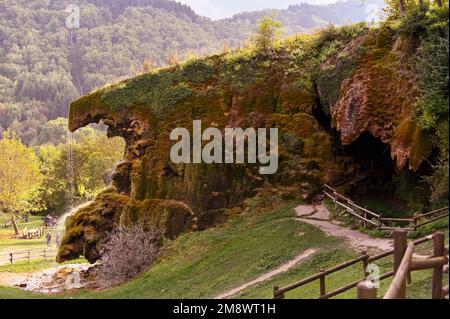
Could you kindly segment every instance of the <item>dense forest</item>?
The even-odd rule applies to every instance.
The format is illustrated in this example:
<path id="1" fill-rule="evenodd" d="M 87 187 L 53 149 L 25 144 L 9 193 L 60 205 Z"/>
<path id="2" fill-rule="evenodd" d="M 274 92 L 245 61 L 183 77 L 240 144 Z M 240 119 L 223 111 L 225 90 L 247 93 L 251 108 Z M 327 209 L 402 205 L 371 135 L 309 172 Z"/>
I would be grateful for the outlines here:
<path id="1" fill-rule="evenodd" d="M 71 1 L 35 0 L 5 0 L 0 3 L 0 127 L 2 147 L 11 150 L 10 156 L 5 151 L 0 175 L 5 176 L 20 172 L 24 179 L 21 183 L 9 183 L 10 189 L 19 195 L 16 202 L 9 205 L 17 211 L 40 211 L 61 214 L 72 204 L 92 197 L 108 183 L 113 169 L 123 156 L 123 142 L 119 140 L 108 140 L 101 126 L 85 129 L 74 135 L 69 147 L 66 119 L 70 102 L 90 91 L 122 78 L 150 71 L 157 67 L 176 63 L 192 56 L 205 55 L 244 46 L 259 19 L 273 13 L 268 10 L 237 15 L 232 18 L 218 21 L 199 16 L 187 6 L 169 0 L 87 0 Z M 343 24 L 352 20 L 357 21 L 364 20 L 367 15 L 366 9 L 357 0 L 326 6 L 301 5 L 278 11 L 276 16 L 284 23 L 286 35 L 330 24 Z M 80 28 L 69 30 L 65 23 L 69 13 L 65 10 L 69 4 L 77 4 L 80 9 Z M 22 160 L 30 170 L 12 165 L 16 160 Z M 0 202 L 8 201 L 9 192 L 2 192 Z M 69 169 L 70 157 L 76 165 Z M 27 207 L 20 198 L 27 198 Z M 28 152 L 27 147 L 33 148 L 33 152 Z M 369 2 L 382 3 L 378 0 L 373 0 Z M 11 154 L 21 154 L 19 158 Z"/>
<path id="2" fill-rule="evenodd" d="M 10 129 L 16 132 L 23 142 L 30 145 L 40 145 L 45 138 L 49 138 L 47 121 L 66 116 L 69 103 L 77 97 L 110 82 L 193 56 L 204 55 L 245 45 L 246 40 L 260 18 L 272 12 L 268 10 L 237 15 L 232 18 L 216 21 L 199 16 L 187 6 L 168 0 L 135 0 L 117 1 L 95 0 L 63 1 L 41 0 L 5 0 L 0 3 L 0 130 Z M 367 18 L 366 4 L 373 3 L 383 4 L 380 0 L 366 1 L 362 7 L 360 1 L 353 0 L 326 6 L 300 5 L 277 11 L 277 19 L 282 21 L 285 35 L 327 25 L 361 21 Z M 68 13 L 64 10 L 70 2 L 80 6 L 80 27 L 71 34 L 65 23 Z"/>
<path id="3" fill-rule="evenodd" d="M 80 0 L 80 29 L 70 30 L 64 25 L 68 14 L 65 10 L 70 1 L 26 0 L 5 0 L 0 5 L 0 131 L 5 133 L 3 139 L 14 141 L 18 139 L 27 146 L 33 147 L 39 160 L 43 187 L 37 194 L 35 207 L 53 212 L 60 212 L 69 204 L 70 196 L 90 198 L 108 183 L 113 166 L 122 158 L 123 147 L 117 147 L 119 142 L 107 140 L 101 126 L 81 131 L 74 136 L 72 147 L 76 149 L 76 162 L 82 163 L 75 168 L 74 176 L 67 177 L 67 160 L 70 154 L 67 144 L 67 115 L 69 103 L 81 95 L 119 79 L 143 73 L 168 64 L 177 64 L 184 59 L 245 47 L 258 22 L 262 17 L 273 14 L 271 10 L 237 14 L 232 18 L 215 21 L 199 16 L 187 6 L 168 0 L 130 0 L 124 1 Z M 419 58 L 415 63 L 422 91 L 417 114 L 418 121 L 434 138 L 436 152 L 441 154 L 435 168 L 437 173 L 429 178 L 435 199 L 446 198 L 448 174 L 448 65 L 442 62 L 448 54 L 448 32 L 436 38 L 434 18 L 418 7 L 413 0 L 405 2 L 406 8 L 399 10 L 396 1 L 388 1 L 388 13 L 392 20 L 403 14 L 400 28 L 409 34 L 413 33 L 422 39 Z M 274 13 L 280 22 L 283 36 L 332 24 L 344 24 L 368 19 L 368 4 L 384 5 L 381 0 L 363 2 L 352 0 L 326 6 L 298 5 Z M 75 191 L 69 194 L 73 186 Z"/>

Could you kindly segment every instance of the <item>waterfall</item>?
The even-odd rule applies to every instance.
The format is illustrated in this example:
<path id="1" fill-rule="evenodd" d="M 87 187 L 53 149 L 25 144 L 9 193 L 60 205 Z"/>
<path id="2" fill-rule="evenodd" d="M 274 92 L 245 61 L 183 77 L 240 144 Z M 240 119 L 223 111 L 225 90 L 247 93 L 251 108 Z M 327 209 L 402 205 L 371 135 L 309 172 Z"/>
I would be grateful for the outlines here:
<path id="1" fill-rule="evenodd" d="M 65 223 L 67 219 L 67 218 L 71 216 L 79 210 L 91 204 L 92 202 L 93 201 L 88 201 L 86 202 L 81 204 L 75 207 L 72 207 L 59 218 L 57 226 L 57 230 L 62 232 L 63 235 L 65 231 Z"/>
<path id="2" fill-rule="evenodd" d="M 76 35 L 75 30 L 71 29 L 69 31 L 69 43 L 68 47 L 69 53 L 69 57 L 71 65 L 71 73 L 73 81 L 72 81 L 82 97 L 84 93 L 80 73 L 81 68 L 80 67 L 80 57 L 78 45 L 76 41 Z"/>
<path id="3" fill-rule="evenodd" d="M 69 202 L 70 208 L 73 208 L 75 201 L 75 169 L 74 165 L 73 144 L 73 133 L 69 131 L 68 136 L 68 150 L 67 177 L 68 182 L 69 198 Z"/>
<path id="4" fill-rule="evenodd" d="M 67 159 L 67 174 L 68 190 L 69 194 L 68 195 L 69 207 L 67 211 L 60 217 L 58 221 L 57 228 L 58 232 L 64 234 L 65 230 L 65 223 L 68 218 L 79 210 L 87 206 L 93 202 L 89 201 L 83 203 L 75 206 L 77 202 L 76 193 L 77 195 L 75 176 L 75 167 L 74 150 L 73 146 L 74 142 L 73 133 L 69 131 L 67 139 L 68 150 Z"/>

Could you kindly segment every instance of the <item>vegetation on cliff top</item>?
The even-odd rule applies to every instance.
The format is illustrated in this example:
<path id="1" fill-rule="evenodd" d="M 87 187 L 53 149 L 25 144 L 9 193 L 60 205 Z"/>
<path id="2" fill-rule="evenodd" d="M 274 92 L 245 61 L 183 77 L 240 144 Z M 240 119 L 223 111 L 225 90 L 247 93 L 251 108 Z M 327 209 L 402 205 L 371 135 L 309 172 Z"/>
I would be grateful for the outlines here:
<path id="1" fill-rule="evenodd" d="M 330 267 L 358 256 L 358 252 L 348 247 L 341 238 L 327 236 L 315 227 L 307 225 L 295 220 L 292 205 L 286 204 L 271 209 L 260 211 L 266 201 L 258 203 L 250 199 L 248 211 L 225 225 L 204 231 L 186 234 L 172 241 L 167 241 L 162 251 L 160 260 L 148 271 L 126 284 L 110 289 L 99 291 L 81 290 L 63 294 L 52 295 L 34 294 L 11 288 L 0 287 L 0 296 L 4 298 L 169 298 L 212 298 L 230 289 L 235 288 L 260 276 L 276 268 L 309 248 L 314 248 L 319 250 L 285 273 L 278 275 L 269 280 L 246 289 L 232 298 L 271 298 L 274 285 L 285 286 Z M 431 271 L 413 272 L 413 284 L 408 289 L 408 298 L 430 298 L 428 285 L 431 279 Z M 342 286 L 362 277 L 361 264 L 355 266 L 327 277 L 327 287 L 331 290 Z M 319 291 L 318 282 L 314 282 L 287 294 L 285 298 L 317 298 Z M 392 267 L 391 258 L 386 258 L 379 263 L 381 271 L 390 271 Z M 419 253 L 428 254 L 432 247 L 432 243 L 428 243 L 420 247 Z M 355 298 L 356 290 L 349 290 L 338 298 Z M 390 284 L 390 280 L 384 280 L 378 294 L 382 295 Z"/>
<path id="2" fill-rule="evenodd" d="M 133 76 L 141 72 L 145 60 L 156 66 L 167 65 L 171 56 L 177 55 L 182 59 L 193 55 L 202 55 L 221 52 L 224 47 L 233 48 L 243 44 L 261 17 L 270 14 L 270 10 L 240 14 L 232 18 L 216 21 L 200 16 L 185 5 L 167 0 L 123 0 L 119 1 L 89 0 L 78 0 L 74 2 L 69 0 L 50 1 L 32 0 L 2 0 L 0 6 L 0 130 L 12 129 L 28 145 L 42 145 L 38 139 L 41 131 L 47 121 L 66 116 L 70 102 L 81 95 L 121 78 Z M 276 10 L 287 34 L 304 31 L 331 23 L 341 25 L 353 21 L 363 21 L 366 17 L 365 6 L 360 6 L 357 0 L 322 6 L 304 4 L 283 10 Z M 77 4 L 80 8 L 80 28 L 74 31 L 71 42 L 65 23 L 68 13 L 64 10 L 68 4 Z M 366 5 L 375 3 L 381 6 L 383 0 L 369 0 Z"/>
<path id="3" fill-rule="evenodd" d="M 279 173 L 273 181 L 288 185 L 307 184 L 309 197 L 319 190 L 319 181 L 326 169 L 331 167 L 335 173 L 342 168 L 333 163 L 332 142 L 327 132 L 321 132 L 312 110 L 314 102 L 320 99 L 324 113 L 330 113 L 342 91 L 342 83 L 357 72 L 370 74 L 368 90 L 369 117 L 362 120 L 372 121 L 378 130 L 386 130 L 386 136 L 374 135 L 389 141 L 389 133 L 398 140 L 397 144 L 412 168 L 416 169 L 432 150 L 424 130 L 414 125 L 414 109 L 408 102 L 414 99 L 413 91 L 408 82 L 399 82 L 400 90 L 395 84 L 404 70 L 400 67 L 407 58 L 407 66 L 417 56 L 414 41 L 403 41 L 415 36 L 415 31 L 407 28 L 409 15 L 401 20 L 387 21 L 378 28 L 369 28 L 364 23 L 340 28 L 330 27 L 315 34 L 295 36 L 281 43 L 276 43 L 276 24 L 268 20 L 261 25 L 259 41 L 244 48 L 222 55 L 196 59 L 164 69 L 159 69 L 99 90 L 77 101 L 72 104 L 70 120 L 72 130 L 104 116 L 113 125 L 127 125 L 125 119 L 132 123 L 136 118 L 147 123 L 158 137 L 145 152 L 150 155 L 129 149 L 127 158 L 132 158 L 130 173 L 130 196 L 137 200 L 172 197 L 185 202 L 198 215 L 207 210 L 235 206 L 246 193 L 245 175 L 234 178 L 232 184 L 222 182 L 220 186 L 213 184 L 211 177 L 214 172 L 214 180 L 227 180 L 214 169 L 201 172 L 202 179 L 197 177 L 203 166 L 178 173 L 178 168 L 171 168 L 166 162 L 168 143 L 165 137 L 172 127 L 183 125 L 189 127 L 189 119 L 194 116 L 200 116 L 219 128 L 227 124 L 230 110 L 238 111 L 240 115 L 231 121 L 253 125 L 251 120 L 260 121 L 258 125 L 267 125 L 270 120 L 281 129 L 282 148 L 280 153 L 283 159 Z M 426 196 L 414 196 L 418 193 L 426 193 L 428 186 L 402 173 L 391 181 L 396 189 L 398 185 L 408 185 L 394 192 L 397 196 L 408 201 L 411 211 L 428 205 Z M 430 11 L 431 20 L 446 21 L 442 9 L 432 7 Z M 209 184 L 213 194 L 221 193 L 220 202 L 203 187 Z M 312 177 L 310 167 L 312 160 L 319 172 Z M 410 187 L 426 189 L 411 196 Z M 229 187 L 240 192 L 225 200 L 230 193 Z M 176 176 L 181 176 L 184 190 L 180 196 L 180 179 Z M 260 116 L 242 116 L 253 111 Z M 159 218 L 152 209 L 146 214 Z M 397 126 L 395 136 L 388 131 Z M 172 172 L 169 177 L 164 177 L 167 172 Z M 352 132 L 357 137 L 360 131 Z M 303 163 L 299 158 L 308 159 Z"/>

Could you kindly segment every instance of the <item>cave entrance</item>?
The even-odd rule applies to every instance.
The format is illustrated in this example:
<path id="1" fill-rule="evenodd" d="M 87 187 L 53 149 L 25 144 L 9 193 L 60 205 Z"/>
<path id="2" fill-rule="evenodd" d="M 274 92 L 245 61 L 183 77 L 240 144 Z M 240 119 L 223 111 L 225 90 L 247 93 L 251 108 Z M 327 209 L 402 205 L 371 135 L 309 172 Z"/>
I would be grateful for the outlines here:
<path id="1" fill-rule="evenodd" d="M 399 198 L 396 190 L 398 177 L 400 173 L 391 157 L 391 149 L 389 144 L 383 143 L 380 139 L 375 137 L 370 132 L 366 131 L 355 141 L 347 146 L 343 146 L 342 150 L 344 154 L 353 157 L 354 165 L 351 176 L 347 181 L 346 189 L 348 195 L 358 203 L 376 212 L 381 213 L 387 216 L 398 217 L 408 215 L 408 206 L 406 201 Z"/>
<path id="2" fill-rule="evenodd" d="M 366 131 L 360 135 L 358 139 L 349 145 L 344 147 L 344 152 L 353 158 L 357 165 L 356 175 L 374 175 L 373 177 L 379 182 L 383 184 L 392 177 L 395 169 L 394 161 L 391 158 L 391 150 L 389 144 L 383 143 L 380 139 L 375 137 L 369 132 Z"/>
<path id="3" fill-rule="evenodd" d="M 325 130 L 330 133 L 332 129 L 331 128 L 331 118 L 330 111 L 329 109 L 325 109 L 323 103 L 322 105 L 321 100 L 318 92 L 318 88 L 316 83 L 314 83 L 314 88 L 315 94 L 314 103 L 312 109 L 313 116 L 315 117 L 319 125 Z"/>

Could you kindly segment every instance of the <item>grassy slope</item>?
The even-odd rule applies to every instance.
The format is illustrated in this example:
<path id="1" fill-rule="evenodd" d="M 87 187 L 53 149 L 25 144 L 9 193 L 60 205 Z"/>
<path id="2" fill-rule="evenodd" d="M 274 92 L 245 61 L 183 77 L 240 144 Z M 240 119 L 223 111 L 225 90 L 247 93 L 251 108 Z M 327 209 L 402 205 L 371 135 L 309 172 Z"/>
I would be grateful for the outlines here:
<path id="1" fill-rule="evenodd" d="M 313 247 L 319 248 L 319 252 L 310 257 L 286 273 L 277 276 L 271 280 L 247 289 L 236 298 L 271 298 L 272 286 L 276 284 L 282 286 L 292 283 L 307 276 L 357 256 L 356 252 L 345 247 L 341 239 L 326 236 L 318 229 L 294 220 L 291 206 L 284 206 L 269 212 L 238 217 L 230 225 L 196 233 L 187 234 L 168 244 L 163 253 L 161 261 L 146 273 L 135 280 L 122 286 L 107 290 L 94 292 L 82 291 L 57 297 L 94 298 L 203 298 L 213 297 L 226 290 L 237 286 L 273 269 L 308 248 Z M 356 265 L 326 278 L 328 292 L 362 277 L 362 265 Z M 408 288 L 409 298 L 429 298 L 431 271 L 413 273 L 413 285 Z M 317 281 L 286 295 L 287 298 L 316 298 L 319 290 Z M 0 298 L 42 298 L 46 295 L 32 294 L 15 289 L 0 287 Z M 383 272 L 392 269 L 391 258 L 386 258 L 378 264 Z M 432 250 L 432 242 L 420 246 L 419 253 L 427 254 Z M 337 298 L 355 298 L 355 291 L 351 290 Z M 383 281 L 378 296 L 383 294 L 390 281 Z"/>
<path id="2" fill-rule="evenodd" d="M 50 299 L 51 297 L 46 295 L 29 292 L 20 289 L 4 287 L 0 287 L 0 299 L 44 299 L 42 298 Z"/>
<path id="3" fill-rule="evenodd" d="M 353 218 L 347 213 L 343 213 L 342 214 L 343 210 L 334 204 L 330 199 L 326 198 L 324 202 L 326 206 L 331 213 L 334 219 L 343 222 L 347 227 L 352 228 L 358 228 L 359 231 L 367 234 L 372 237 L 391 237 L 391 231 L 384 231 L 376 229 L 370 228 L 363 228 L 361 223 Z M 416 231 L 412 231 L 408 232 L 408 237 L 411 239 L 415 239 L 424 237 L 438 230 L 446 232 L 448 236 L 449 222 L 449 218 L 442 218 L 421 227 Z M 389 207 L 387 205 L 383 204 L 379 204 L 379 206 Z M 428 250 L 430 253 L 433 250 Z"/>
<path id="4" fill-rule="evenodd" d="M 270 298 L 273 285 L 285 286 L 327 268 L 337 265 L 339 263 L 353 258 L 356 254 L 343 250 L 334 250 L 319 254 L 293 268 L 289 271 L 276 277 L 269 281 L 250 288 L 240 294 L 238 297 L 243 298 Z M 418 299 L 430 298 L 431 290 L 431 282 L 432 270 L 412 272 L 412 285 L 407 288 L 408 298 Z M 326 287 L 328 292 L 360 279 L 362 275 L 362 268 L 361 264 L 357 264 L 326 277 Z M 305 299 L 317 297 L 319 292 L 319 281 L 306 285 L 301 288 L 286 294 L 286 298 L 298 298 Z M 391 271 L 393 266 L 392 261 L 392 257 L 386 257 L 377 262 L 381 273 Z M 424 255 L 430 255 L 433 250 L 433 242 L 429 241 L 418 246 L 415 251 L 419 254 Z M 379 297 L 383 296 L 392 280 L 388 279 L 381 282 L 380 288 L 378 292 Z M 344 299 L 355 298 L 357 290 L 353 289 L 335 297 Z M 449 228 L 444 230 L 447 246 L 449 242 Z M 448 274 L 444 274 L 444 285 L 449 283 Z"/>
<path id="5" fill-rule="evenodd" d="M 242 298 L 271 298 L 271 290 L 274 285 L 286 286 L 315 273 L 324 268 L 336 265 L 338 263 L 352 258 L 351 256 L 343 257 L 347 256 L 338 250 L 329 256 L 325 254 L 319 258 L 313 258 L 297 266 L 286 273 L 276 277 L 269 281 L 250 288 L 243 292 L 237 297 Z M 407 288 L 408 298 L 415 299 L 421 299 L 430 298 L 431 294 L 431 282 L 432 270 L 414 272 L 412 275 L 412 285 Z M 327 293 L 332 291 L 362 278 L 362 265 L 358 264 L 326 277 L 326 281 Z M 319 297 L 319 282 L 317 281 L 286 294 L 286 298 L 295 299 L 313 299 Z M 389 272 L 392 268 L 391 258 L 384 259 L 377 263 L 380 268 L 381 273 Z M 356 296 L 356 289 L 352 289 L 335 297 L 337 299 L 354 299 Z M 392 280 L 388 279 L 381 282 L 378 294 L 379 299 L 383 296 Z M 448 283 L 448 275 L 444 275 L 444 285 Z M 322 260 L 324 263 L 317 263 Z"/>
<path id="6" fill-rule="evenodd" d="M 165 251 L 161 261 L 141 277 L 120 287 L 100 292 L 78 294 L 77 297 L 104 298 L 177 298 L 213 297 L 219 293 L 253 279 L 289 260 L 303 251 L 311 247 L 318 247 L 324 252 L 341 246 L 341 240 L 328 238 L 318 229 L 294 220 L 291 206 L 285 206 L 271 212 L 263 213 L 258 216 L 245 216 L 237 218 L 231 225 L 196 233 L 188 234 L 171 243 Z"/>
<path id="7" fill-rule="evenodd" d="M 49 260 L 39 259 L 31 260 L 30 262 L 24 261 L 17 262 L 12 265 L 8 264 L 2 265 L 0 267 L 0 273 L 4 272 L 17 273 L 23 273 L 34 272 L 64 265 L 70 264 L 74 264 L 87 263 L 86 259 L 82 257 L 80 258 L 62 263 L 58 263 L 54 260 Z"/>

